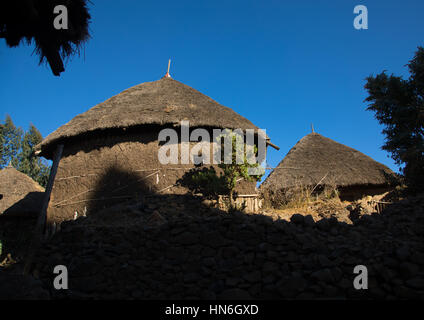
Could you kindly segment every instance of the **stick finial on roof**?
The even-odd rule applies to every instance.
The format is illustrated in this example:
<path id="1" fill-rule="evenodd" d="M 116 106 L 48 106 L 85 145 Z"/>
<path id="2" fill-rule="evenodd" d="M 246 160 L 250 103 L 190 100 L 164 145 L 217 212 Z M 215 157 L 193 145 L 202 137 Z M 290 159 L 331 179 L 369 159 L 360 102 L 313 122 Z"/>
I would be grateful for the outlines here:
<path id="1" fill-rule="evenodd" d="M 169 74 L 170 69 L 171 59 L 169 59 L 167 72 L 165 76 L 167 78 L 171 78 L 170 73 Z"/>
<path id="2" fill-rule="evenodd" d="M 311 129 L 312 133 L 315 133 L 314 126 L 312 122 L 311 124 Z"/>

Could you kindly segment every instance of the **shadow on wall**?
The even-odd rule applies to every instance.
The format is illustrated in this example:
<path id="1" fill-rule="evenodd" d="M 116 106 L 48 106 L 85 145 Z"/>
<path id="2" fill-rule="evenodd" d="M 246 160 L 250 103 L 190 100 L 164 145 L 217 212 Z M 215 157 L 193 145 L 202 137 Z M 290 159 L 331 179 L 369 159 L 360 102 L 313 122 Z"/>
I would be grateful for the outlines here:
<path id="1" fill-rule="evenodd" d="M 290 221 L 274 220 L 268 216 L 237 213 L 229 214 L 207 206 L 207 201 L 188 195 L 160 195 L 152 193 L 144 195 L 144 206 L 121 206 L 113 219 L 126 219 L 129 223 L 124 225 L 114 224 L 112 219 L 101 225 L 96 224 L 102 217 L 101 213 L 64 223 L 62 230 L 53 237 L 37 258 L 41 277 L 47 286 L 51 286 L 54 275 L 50 272 L 56 264 L 69 266 L 69 283 L 73 290 L 67 293 L 51 290 L 57 299 L 66 294 L 68 298 L 99 299 L 322 299 L 343 299 L 348 298 L 365 299 L 424 298 L 424 292 L 424 245 L 422 231 L 424 220 L 416 211 L 410 209 L 407 216 L 403 207 L 398 208 L 394 205 L 381 214 L 362 217 L 350 225 L 333 218 L 315 222 L 311 216 L 294 215 Z M 105 196 L 104 201 L 94 202 L 90 210 L 95 211 L 117 203 L 105 198 L 109 196 L 117 196 L 118 192 L 106 191 L 110 187 L 122 187 L 118 194 L 136 196 L 143 195 L 144 185 L 135 175 L 112 167 L 99 183 L 97 193 L 99 197 Z M 353 271 L 357 265 L 366 265 L 368 272 L 368 290 L 356 290 L 352 284 L 356 276 Z M 158 213 L 165 219 L 154 225 L 147 223 L 150 217 Z M 421 211 L 424 206 L 424 197 L 415 204 Z M 121 183 L 123 176 L 129 187 Z"/>
<path id="2" fill-rule="evenodd" d="M 0 241 L 1 245 L 0 256 L 0 263 L 8 253 L 13 259 L 18 261 L 24 259 L 34 227 L 35 227 L 37 218 L 41 209 L 42 200 L 44 196 L 44 192 L 30 192 L 23 198 L 4 211 L 0 216 Z"/>
<path id="3" fill-rule="evenodd" d="M 25 258 L 34 228 L 36 224 L 37 219 L 34 217 L 11 216 L 13 217 L 0 216 L 0 264 L 9 253 L 13 259 L 17 261 L 23 260 Z"/>
<path id="4" fill-rule="evenodd" d="M 42 203 L 44 196 L 44 192 L 40 192 L 34 191 L 36 192 L 30 192 L 22 199 L 15 203 L 10 207 L 3 212 L 2 217 L 7 218 L 14 218 L 18 217 L 27 218 L 37 218 L 39 213 L 41 209 Z"/>
<path id="5" fill-rule="evenodd" d="M 121 169 L 116 166 L 109 167 L 98 181 L 93 192 L 90 196 L 91 200 L 88 205 L 87 210 L 87 215 L 98 212 L 109 207 L 131 200 L 136 201 L 141 201 L 147 195 L 152 194 L 152 192 L 146 183 L 144 177 L 128 170 Z"/>
<path id="6" fill-rule="evenodd" d="M 176 182 L 186 188 L 191 192 L 195 194 L 200 192 L 205 198 L 209 198 L 213 199 L 218 197 L 218 195 L 227 194 L 227 191 L 223 185 L 224 183 L 222 177 L 218 174 L 213 166 L 208 167 L 204 166 L 197 166 L 184 173 L 185 174 Z"/>

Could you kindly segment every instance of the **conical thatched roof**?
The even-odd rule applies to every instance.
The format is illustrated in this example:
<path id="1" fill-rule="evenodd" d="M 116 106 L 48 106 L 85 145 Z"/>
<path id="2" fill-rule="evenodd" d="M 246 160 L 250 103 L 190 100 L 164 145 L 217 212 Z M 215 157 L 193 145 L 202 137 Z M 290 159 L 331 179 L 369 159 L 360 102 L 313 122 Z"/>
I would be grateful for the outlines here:
<path id="1" fill-rule="evenodd" d="M 144 83 L 128 89 L 83 113 L 77 116 L 46 137 L 36 148 L 39 154 L 50 157 L 52 156 L 45 151 L 53 144 L 61 140 L 78 136 L 85 133 L 115 128 L 125 128 L 149 124 L 164 125 L 179 125 L 181 120 L 189 120 L 190 127 L 202 127 L 239 129 L 258 129 L 252 123 L 229 108 L 221 105 L 212 99 L 196 90 L 182 83 L 171 78 L 165 77 L 157 81 Z"/>
<path id="2" fill-rule="evenodd" d="M 0 171 L 0 193 L 2 196 L 0 200 L 0 215 L 17 215 L 38 214 L 44 193 L 44 189 L 36 182 L 26 175 L 16 170 L 16 169 L 9 165 L 9 166 Z"/>
<path id="3" fill-rule="evenodd" d="M 268 189 L 272 190 L 290 188 L 298 186 L 314 186 L 319 183 L 323 185 L 327 184 L 342 187 L 364 185 L 388 185 L 393 179 L 395 175 L 389 168 L 358 151 L 316 133 L 311 133 L 301 139 L 289 152 L 285 157 L 261 185 L 262 190 Z"/>

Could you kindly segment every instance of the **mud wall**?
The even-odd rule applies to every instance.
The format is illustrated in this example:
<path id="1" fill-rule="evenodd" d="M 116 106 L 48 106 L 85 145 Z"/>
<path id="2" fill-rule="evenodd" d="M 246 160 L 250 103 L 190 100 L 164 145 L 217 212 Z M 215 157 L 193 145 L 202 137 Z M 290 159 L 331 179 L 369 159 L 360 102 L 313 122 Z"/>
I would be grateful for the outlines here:
<path id="1" fill-rule="evenodd" d="M 195 166 L 191 164 L 161 164 L 158 159 L 158 153 L 160 145 L 157 140 L 159 129 L 149 131 L 114 133 L 98 135 L 82 140 L 66 144 L 56 177 L 49 206 L 49 216 L 51 220 L 58 223 L 79 216 L 100 210 L 115 204 L 133 199 L 142 199 L 144 195 L 155 194 L 183 194 L 189 191 L 185 188 L 174 184 L 189 170 Z M 237 187 L 237 191 L 243 194 L 255 194 L 256 190 L 254 182 L 240 181 Z M 181 163 L 181 152 L 179 152 L 179 163 Z M 192 141 L 191 146 L 197 144 Z"/>

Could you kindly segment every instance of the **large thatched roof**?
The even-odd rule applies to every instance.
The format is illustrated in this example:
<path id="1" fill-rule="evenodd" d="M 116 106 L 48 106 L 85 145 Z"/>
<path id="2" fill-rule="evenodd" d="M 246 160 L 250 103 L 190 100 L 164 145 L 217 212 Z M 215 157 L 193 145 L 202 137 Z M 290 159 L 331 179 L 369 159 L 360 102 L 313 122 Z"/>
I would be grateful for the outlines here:
<path id="1" fill-rule="evenodd" d="M 9 166 L 0 171 L 0 193 L 2 196 L 0 200 L 0 215 L 17 215 L 38 214 L 40 207 L 42 198 L 45 190 L 36 182 L 26 175 L 16 170 L 16 169 L 9 165 Z"/>
<path id="2" fill-rule="evenodd" d="M 258 129 L 251 122 L 227 107 L 221 105 L 209 97 L 190 87 L 171 78 L 165 77 L 157 81 L 144 83 L 130 88 L 77 116 L 46 137 L 36 148 L 37 153 L 51 158 L 51 152 L 45 151 L 59 141 L 96 131 L 117 128 L 126 128 L 149 124 L 160 125 L 179 125 L 181 120 L 189 120 L 190 127 L 201 127 L 239 129 Z"/>
<path id="3" fill-rule="evenodd" d="M 323 185 L 335 185 L 340 187 L 364 185 L 388 185 L 394 177 L 394 173 L 389 168 L 358 151 L 316 133 L 311 133 L 304 137 L 296 144 L 262 184 L 261 190 L 270 189 L 272 190 L 290 188 L 297 186 L 314 186 L 319 183 Z"/>

